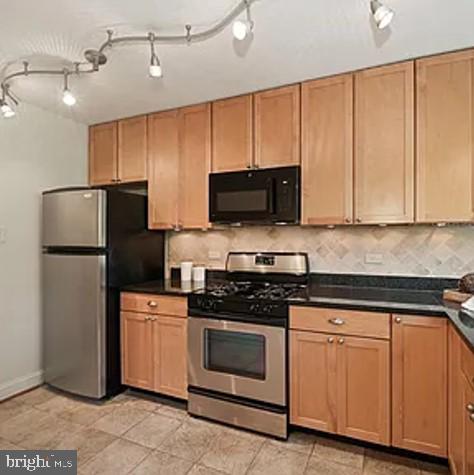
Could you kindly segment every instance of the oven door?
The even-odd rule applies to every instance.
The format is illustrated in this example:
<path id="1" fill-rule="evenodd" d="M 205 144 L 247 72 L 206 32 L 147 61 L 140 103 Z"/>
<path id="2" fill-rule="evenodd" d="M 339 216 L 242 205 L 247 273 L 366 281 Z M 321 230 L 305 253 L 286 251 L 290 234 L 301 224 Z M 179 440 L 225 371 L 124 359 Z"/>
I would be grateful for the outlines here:
<path id="1" fill-rule="evenodd" d="M 188 317 L 188 382 L 191 386 L 216 391 L 282 406 L 286 406 L 286 328 L 197 317 Z"/>
<path id="2" fill-rule="evenodd" d="M 275 214 L 275 181 L 272 173 L 261 171 L 251 171 L 211 174 L 209 180 L 210 197 L 209 206 L 210 222 L 221 223 L 266 222 L 272 222 Z"/>

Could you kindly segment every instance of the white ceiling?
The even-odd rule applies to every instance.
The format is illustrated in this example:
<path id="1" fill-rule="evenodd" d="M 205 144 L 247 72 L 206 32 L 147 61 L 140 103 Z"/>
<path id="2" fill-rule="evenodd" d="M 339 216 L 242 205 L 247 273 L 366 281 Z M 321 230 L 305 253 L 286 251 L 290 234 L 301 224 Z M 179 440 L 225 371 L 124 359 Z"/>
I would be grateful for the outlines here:
<path id="1" fill-rule="evenodd" d="M 77 105 L 71 110 L 61 102 L 61 79 L 33 77 L 15 80 L 12 88 L 21 99 L 82 122 L 93 123 L 200 102 L 293 82 L 444 51 L 474 46 L 474 0 L 385 0 L 386 4 L 396 10 L 396 16 L 390 30 L 377 31 L 370 19 L 369 0 L 259 0 L 251 6 L 255 27 L 253 40 L 244 46 L 233 41 L 229 27 L 211 40 L 191 45 L 159 45 L 158 52 L 163 64 L 164 76 L 161 80 L 148 78 L 149 49 L 146 45 L 116 47 L 109 54 L 109 63 L 97 73 L 71 79 L 70 85 L 78 99 Z M 236 4 L 236 0 L 0 0 L 0 60 L 1 74 L 18 68 L 17 59 L 29 59 L 32 66 L 64 65 L 81 59 L 85 49 L 98 46 L 105 38 L 105 30 L 111 26 L 118 34 L 146 33 L 150 30 L 165 33 L 181 33 L 186 23 L 198 26 L 207 26 L 216 22 Z"/>

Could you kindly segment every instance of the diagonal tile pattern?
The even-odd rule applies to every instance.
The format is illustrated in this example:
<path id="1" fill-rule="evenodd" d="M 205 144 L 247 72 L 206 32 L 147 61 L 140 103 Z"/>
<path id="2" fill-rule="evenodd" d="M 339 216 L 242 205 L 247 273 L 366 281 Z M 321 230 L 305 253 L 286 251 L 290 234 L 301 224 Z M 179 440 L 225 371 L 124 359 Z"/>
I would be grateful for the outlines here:
<path id="1" fill-rule="evenodd" d="M 419 225 L 415 226 L 389 226 L 385 227 L 371 226 L 343 226 L 332 229 L 321 227 L 291 226 L 278 228 L 261 226 L 238 228 L 224 228 L 207 231 L 192 231 L 168 232 L 168 266 L 178 268 L 181 261 L 192 261 L 197 265 L 204 265 L 209 268 L 224 269 L 226 256 L 229 251 L 297 251 L 309 253 L 311 272 L 379 274 L 430 276 L 457 278 L 469 272 L 474 272 L 474 225 L 455 225 L 443 227 Z M 372 264 L 366 262 L 366 253 L 382 254 L 383 264 Z M 209 251 L 219 252 L 219 259 L 209 259 Z"/>
<path id="2" fill-rule="evenodd" d="M 287 475 L 424 475 L 449 474 L 447 467 L 431 464 L 329 439 L 306 432 L 293 431 L 287 441 L 281 441 L 237 429 L 224 426 L 188 416 L 183 405 L 169 404 L 131 392 L 127 392 L 105 403 L 90 403 L 60 394 L 41 387 L 7 401 L 0 402 L 0 450 L 52 448 L 78 450 L 79 475 L 111 474 L 154 475 Z"/>

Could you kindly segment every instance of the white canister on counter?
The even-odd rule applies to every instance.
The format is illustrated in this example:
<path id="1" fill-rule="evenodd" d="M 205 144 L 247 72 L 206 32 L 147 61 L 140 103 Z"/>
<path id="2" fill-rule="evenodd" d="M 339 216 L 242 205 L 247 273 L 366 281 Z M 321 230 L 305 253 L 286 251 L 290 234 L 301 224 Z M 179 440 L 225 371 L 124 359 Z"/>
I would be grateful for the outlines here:
<path id="1" fill-rule="evenodd" d="M 192 272 L 193 276 L 193 281 L 196 282 L 204 282 L 205 280 L 205 274 L 206 270 L 205 267 L 201 266 L 198 266 L 194 267 Z"/>
<path id="2" fill-rule="evenodd" d="M 183 261 L 180 266 L 181 272 L 181 281 L 191 281 L 192 275 L 193 262 L 191 261 Z"/>

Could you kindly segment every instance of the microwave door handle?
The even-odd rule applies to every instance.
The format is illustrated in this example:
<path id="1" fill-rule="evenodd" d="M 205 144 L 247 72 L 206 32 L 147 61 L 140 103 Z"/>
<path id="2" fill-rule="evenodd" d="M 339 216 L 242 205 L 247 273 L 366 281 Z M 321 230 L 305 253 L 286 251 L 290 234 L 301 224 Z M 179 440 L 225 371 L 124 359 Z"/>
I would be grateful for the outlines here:
<path id="1" fill-rule="evenodd" d="M 268 184 L 267 191 L 268 189 L 267 198 L 267 207 L 269 214 L 273 215 L 275 212 L 275 180 L 273 179 L 268 179 Z"/>

